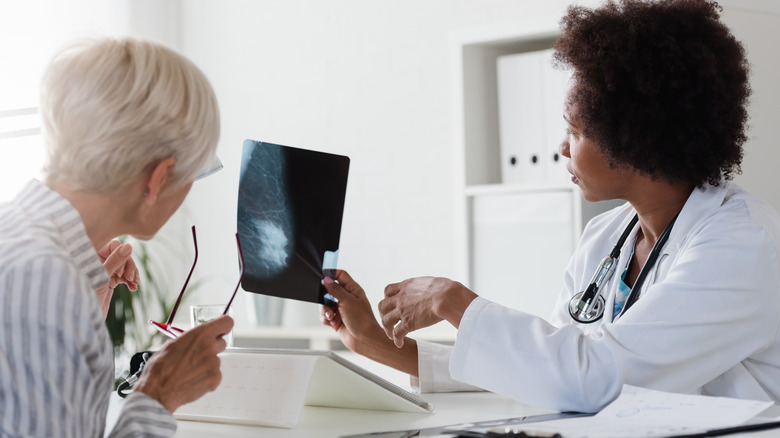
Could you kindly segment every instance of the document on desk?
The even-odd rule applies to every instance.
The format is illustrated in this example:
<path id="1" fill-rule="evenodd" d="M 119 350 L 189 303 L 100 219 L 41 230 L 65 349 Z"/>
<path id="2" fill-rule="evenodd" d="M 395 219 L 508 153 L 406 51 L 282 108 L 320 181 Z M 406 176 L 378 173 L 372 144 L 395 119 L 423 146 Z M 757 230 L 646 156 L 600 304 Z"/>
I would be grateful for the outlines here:
<path id="1" fill-rule="evenodd" d="M 604 438 L 647 438 L 683 435 L 721 428 L 737 426 L 745 423 L 770 407 L 773 403 L 718 397 L 713 397 L 662 392 L 625 385 L 621 394 L 618 398 L 594 416 L 522 424 L 516 429 L 537 432 L 556 432 L 567 438 L 599 437 Z M 511 429 L 512 425 L 507 425 L 506 429 Z"/>

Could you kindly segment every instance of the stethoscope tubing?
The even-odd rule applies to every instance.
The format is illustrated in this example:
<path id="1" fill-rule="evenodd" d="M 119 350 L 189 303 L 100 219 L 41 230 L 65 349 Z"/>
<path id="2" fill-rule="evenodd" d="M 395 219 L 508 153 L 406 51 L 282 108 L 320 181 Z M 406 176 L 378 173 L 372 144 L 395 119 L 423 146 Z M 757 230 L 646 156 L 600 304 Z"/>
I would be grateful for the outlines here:
<path id="1" fill-rule="evenodd" d="M 574 295 L 569 302 L 569 314 L 575 321 L 586 324 L 596 322 L 602 318 L 605 308 L 605 302 L 602 292 L 602 286 L 608 282 L 614 272 L 622 247 L 638 221 L 638 216 L 636 213 L 621 235 L 611 252 L 601 261 L 588 286 L 585 290 Z M 670 222 L 656 241 L 650 253 L 630 291 L 623 309 L 617 317 L 622 316 L 639 298 L 641 288 L 649 272 L 656 262 L 664 245 L 667 241 L 679 212 Z"/>

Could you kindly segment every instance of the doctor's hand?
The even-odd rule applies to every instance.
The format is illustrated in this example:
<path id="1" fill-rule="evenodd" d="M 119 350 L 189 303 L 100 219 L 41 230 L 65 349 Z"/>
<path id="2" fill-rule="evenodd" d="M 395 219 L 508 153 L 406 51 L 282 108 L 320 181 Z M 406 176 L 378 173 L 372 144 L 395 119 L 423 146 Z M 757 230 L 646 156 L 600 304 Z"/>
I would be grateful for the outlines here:
<path id="1" fill-rule="evenodd" d="M 343 344 L 354 352 L 413 376 L 419 376 L 417 346 L 415 339 L 408 339 L 403 349 L 397 348 L 387 336 L 372 312 L 371 306 L 362 287 L 345 271 L 337 270 L 334 282 L 331 278 L 324 278 L 324 284 L 329 293 L 339 301 L 335 307 L 321 306 L 321 321 L 335 330 Z"/>
<path id="2" fill-rule="evenodd" d="M 140 280 L 139 272 L 132 257 L 132 246 L 128 243 L 124 244 L 117 240 L 112 240 L 98 250 L 98 254 L 109 277 L 109 282 L 100 286 L 96 291 L 104 318 L 106 317 L 113 293 L 114 289 L 118 284 L 126 284 L 131 291 L 136 291 Z"/>
<path id="3" fill-rule="evenodd" d="M 446 278 L 436 277 L 419 277 L 406 280 L 400 283 L 389 284 L 385 289 L 385 299 L 380 302 L 378 306 L 382 322 L 386 336 L 394 341 L 396 347 L 401 348 L 404 343 L 404 338 L 409 332 L 432 325 L 442 320 L 446 320 L 457 328 L 464 313 L 469 304 L 478 296 L 462 284 Z"/>
<path id="4" fill-rule="evenodd" d="M 346 271 L 337 270 L 335 281 L 327 276 L 324 280 L 324 284 L 329 293 L 338 300 L 337 306 L 333 308 L 328 306 L 321 306 L 320 321 L 333 328 L 337 333 L 342 343 L 349 349 L 359 354 L 366 354 L 366 350 L 373 343 L 385 340 L 384 332 L 373 314 L 370 304 L 362 287 L 356 282 L 351 277 Z"/>
<path id="5" fill-rule="evenodd" d="M 227 342 L 221 337 L 232 330 L 234 323 L 232 318 L 223 315 L 215 319 L 199 325 L 177 337 L 168 341 L 156 352 L 151 357 L 145 366 L 142 374 L 133 391 L 145 393 L 159 402 L 172 413 L 182 405 L 196 400 L 208 392 L 215 390 L 221 381 L 220 360 L 217 354 L 225 350 Z"/>

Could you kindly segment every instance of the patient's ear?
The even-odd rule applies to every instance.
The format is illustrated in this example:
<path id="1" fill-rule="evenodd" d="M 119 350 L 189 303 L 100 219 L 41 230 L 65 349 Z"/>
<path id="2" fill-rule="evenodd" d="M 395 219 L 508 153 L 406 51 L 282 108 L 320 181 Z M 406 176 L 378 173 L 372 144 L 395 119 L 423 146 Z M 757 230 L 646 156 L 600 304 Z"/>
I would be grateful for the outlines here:
<path id="1" fill-rule="evenodd" d="M 174 158 L 170 157 L 161 161 L 154 167 L 149 175 L 144 193 L 146 198 L 145 203 L 150 205 L 155 203 L 166 183 L 171 176 L 174 166 L 176 162 Z"/>

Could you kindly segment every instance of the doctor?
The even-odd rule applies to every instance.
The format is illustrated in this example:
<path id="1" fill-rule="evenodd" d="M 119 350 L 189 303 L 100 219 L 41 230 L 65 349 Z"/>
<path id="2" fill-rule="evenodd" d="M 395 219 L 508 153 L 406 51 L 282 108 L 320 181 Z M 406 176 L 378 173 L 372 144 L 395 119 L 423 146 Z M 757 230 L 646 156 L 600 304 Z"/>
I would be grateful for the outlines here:
<path id="1" fill-rule="evenodd" d="M 673 0 L 656 1 L 622 0 L 593 10 L 573 5 L 562 19 L 562 35 L 555 45 L 557 64 L 574 69 L 564 113 L 569 126 L 559 150 L 567 158 L 571 179 L 588 201 L 623 199 L 627 204 L 594 218 L 585 228 L 580 244 L 566 270 L 559 300 L 549 321 L 484 299 L 458 282 L 444 278 L 414 278 L 388 285 L 379 307 L 381 325 L 375 319 L 362 288 L 344 270 L 325 282 L 329 292 L 339 300 L 337 309 L 322 308 L 323 321 L 335 329 L 347 348 L 408 373 L 422 391 L 459 390 L 476 387 L 500 393 L 527 403 L 562 410 L 595 412 L 617 397 L 624 383 L 661 390 L 780 402 L 780 216 L 767 204 L 730 181 L 740 171 L 749 97 L 748 66 L 743 47 L 719 19 L 720 9 L 714 2 Z M 454 348 L 410 339 L 407 333 L 443 320 L 459 328 Z M 600 266 L 607 255 L 613 256 L 610 270 Z M 592 294 L 597 287 L 603 302 Z"/>

